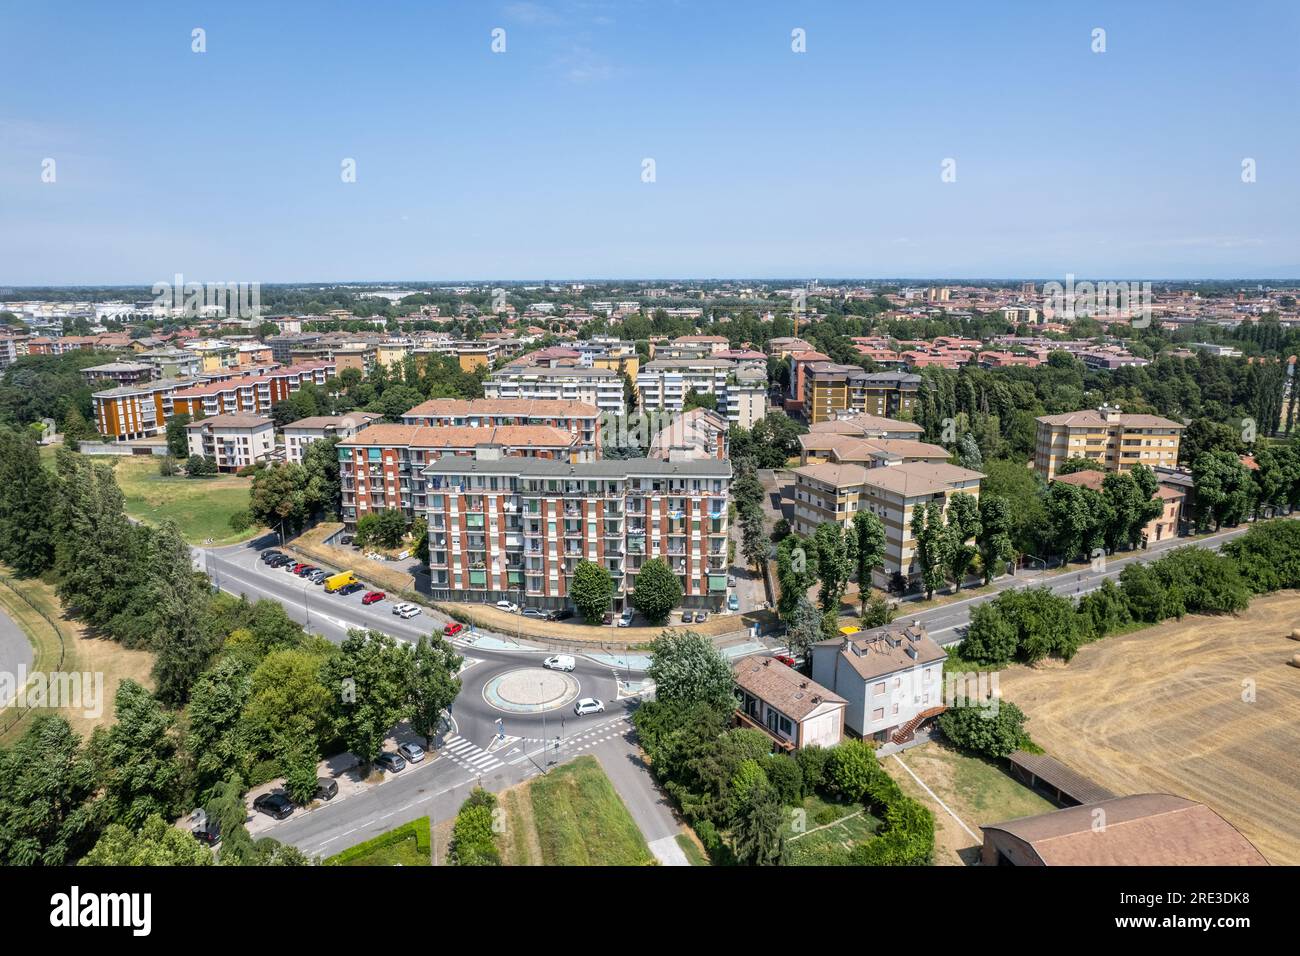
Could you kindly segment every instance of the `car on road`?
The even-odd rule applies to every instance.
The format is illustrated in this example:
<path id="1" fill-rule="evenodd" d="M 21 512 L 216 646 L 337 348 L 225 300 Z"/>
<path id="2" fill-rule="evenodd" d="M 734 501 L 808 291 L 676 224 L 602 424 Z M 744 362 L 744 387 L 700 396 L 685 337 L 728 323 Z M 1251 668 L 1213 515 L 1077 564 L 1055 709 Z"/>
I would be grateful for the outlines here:
<path id="1" fill-rule="evenodd" d="M 342 595 L 348 595 L 360 591 L 365 590 L 365 586 L 359 582 L 353 582 L 340 587 L 335 593 Z"/>
<path id="2" fill-rule="evenodd" d="M 452 621 L 445 625 L 443 629 L 444 636 L 448 637 L 452 637 L 460 633 L 464 630 L 464 626 L 461 623 Z"/>
<path id="3" fill-rule="evenodd" d="M 381 591 L 371 591 L 364 595 L 362 599 L 362 605 L 371 605 L 385 599 L 386 597 L 386 593 Z"/>
<path id="4" fill-rule="evenodd" d="M 729 575 L 727 581 L 728 587 L 732 588 L 736 587 L 736 577 L 733 575 Z"/>
<path id="5" fill-rule="evenodd" d="M 425 758 L 425 750 L 419 744 L 413 743 L 403 743 L 398 748 L 399 754 L 408 762 L 413 764 L 422 762 Z"/>
<path id="6" fill-rule="evenodd" d="M 405 759 L 400 754 L 389 752 L 385 752 L 380 754 L 374 763 L 381 769 L 396 773 L 404 769 L 406 765 Z"/>
<path id="7" fill-rule="evenodd" d="M 392 613 L 404 619 L 408 619 L 421 614 L 421 609 L 413 604 L 402 602 L 393 606 Z"/>
<path id="8" fill-rule="evenodd" d="M 505 600 L 496 601 L 494 606 L 498 609 L 510 613 L 518 613 L 520 609 L 518 605 L 512 602 Z"/>
<path id="9" fill-rule="evenodd" d="M 574 657 L 569 655 L 557 655 L 546 658 L 543 662 L 543 667 L 550 670 L 571 671 L 575 669 L 576 665 L 576 661 Z"/>
<path id="10" fill-rule="evenodd" d="M 574 706 L 574 712 L 576 716 L 581 716 L 598 713 L 602 713 L 606 710 L 603 702 L 594 698 L 583 698 L 576 702 Z"/>
<path id="11" fill-rule="evenodd" d="M 629 627 L 631 624 L 634 617 L 634 611 L 631 609 L 625 609 L 620 616 L 617 623 L 617 627 Z"/>
<path id="12" fill-rule="evenodd" d="M 774 655 L 775 660 L 789 667 L 794 668 L 797 666 L 794 658 L 788 655 Z"/>
<path id="13" fill-rule="evenodd" d="M 534 619 L 546 620 L 550 617 L 547 612 L 541 609 L 532 607 L 525 607 L 520 612 L 522 616 Z"/>
<path id="14" fill-rule="evenodd" d="M 278 792 L 262 794 L 254 800 L 253 805 L 254 810 L 265 814 L 277 820 L 287 819 L 293 812 L 293 805 L 286 795 Z"/>
<path id="15" fill-rule="evenodd" d="M 331 801 L 338 794 L 338 785 L 336 781 L 330 778 L 317 778 L 317 788 L 315 794 L 315 800 Z"/>

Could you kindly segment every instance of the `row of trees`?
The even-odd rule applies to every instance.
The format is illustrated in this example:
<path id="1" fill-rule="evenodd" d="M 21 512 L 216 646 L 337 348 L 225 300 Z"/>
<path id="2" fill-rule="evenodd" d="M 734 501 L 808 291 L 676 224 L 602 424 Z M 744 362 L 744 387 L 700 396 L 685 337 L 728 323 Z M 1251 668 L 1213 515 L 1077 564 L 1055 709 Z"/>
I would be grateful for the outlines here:
<path id="1" fill-rule="evenodd" d="M 1228 614 L 1246 609 L 1253 594 L 1300 586 L 1300 525 L 1287 519 L 1257 523 L 1244 536 L 1225 545 L 1220 553 L 1194 545 L 1175 549 L 1154 562 L 1129 564 L 1120 572 L 1118 585 L 1108 580 L 1076 602 L 1045 587 L 1009 590 L 975 608 L 959 651 L 963 659 L 997 667 L 1012 661 L 1031 663 L 1052 655 L 1069 661 L 1082 644 L 1132 626 L 1152 624 L 1191 613 Z"/>

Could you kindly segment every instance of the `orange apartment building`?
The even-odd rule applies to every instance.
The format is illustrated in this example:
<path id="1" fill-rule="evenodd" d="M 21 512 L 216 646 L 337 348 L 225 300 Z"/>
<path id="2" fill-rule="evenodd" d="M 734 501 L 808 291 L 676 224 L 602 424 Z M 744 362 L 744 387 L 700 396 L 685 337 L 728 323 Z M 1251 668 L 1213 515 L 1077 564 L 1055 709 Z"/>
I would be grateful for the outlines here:
<path id="1" fill-rule="evenodd" d="M 445 398 L 429 400 L 411 409 L 401 417 L 406 425 L 487 427 L 502 425 L 540 425 L 561 429 L 572 434 L 578 447 L 583 450 L 598 451 L 600 435 L 600 411 L 595 405 L 577 401 L 533 399 L 474 399 L 470 400 Z"/>
<path id="2" fill-rule="evenodd" d="M 92 398 L 97 432 L 110 440 L 125 441 L 155 437 L 174 414 L 175 393 L 196 384 L 196 379 L 171 379 L 122 386 L 93 393 Z"/>
<path id="3" fill-rule="evenodd" d="M 268 414 L 274 405 L 298 390 L 305 384 L 323 385 L 334 373 L 334 363 L 321 362 L 274 369 L 263 374 L 231 377 L 178 390 L 174 396 L 174 414 L 189 414 L 193 419 L 225 414 Z"/>
<path id="4" fill-rule="evenodd" d="M 732 471 L 728 460 L 706 459 L 686 462 L 640 459 L 573 464 L 537 458 L 494 458 L 481 453 L 475 457 L 446 457 L 423 468 L 426 489 L 432 597 L 439 600 L 486 602 L 507 599 L 542 608 L 562 608 L 569 604 L 568 589 L 579 562 L 593 562 L 607 569 L 615 588 L 611 611 L 621 611 L 645 560 L 664 558 L 682 582 L 684 606 L 718 608 L 727 592 L 728 494 Z"/>
<path id="5" fill-rule="evenodd" d="M 547 425 L 444 426 L 379 424 L 370 426 L 338 444 L 343 521 L 350 529 L 364 515 L 385 510 L 401 510 L 409 521 L 423 514 L 427 506 L 421 470 L 428 464 L 447 457 L 466 457 L 478 454 L 508 458 L 538 458 L 574 464 L 595 459 L 594 447 L 580 445 L 571 432 Z"/>

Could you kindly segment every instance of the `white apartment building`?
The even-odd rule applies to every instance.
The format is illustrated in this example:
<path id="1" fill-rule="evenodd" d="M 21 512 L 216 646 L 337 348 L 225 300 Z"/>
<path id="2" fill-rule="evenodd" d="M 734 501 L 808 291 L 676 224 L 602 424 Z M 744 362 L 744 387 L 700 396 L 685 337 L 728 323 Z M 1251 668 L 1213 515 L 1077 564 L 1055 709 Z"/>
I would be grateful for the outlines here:
<path id="1" fill-rule="evenodd" d="M 846 700 L 845 726 L 862 738 L 885 742 L 899 732 L 906 734 L 921 721 L 937 714 L 944 707 L 943 662 L 948 655 L 928 634 L 923 625 L 913 622 L 907 625 L 889 625 L 820 642 L 810 648 L 813 680 Z"/>
<path id="2" fill-rule="evenodd" d="M 188 424 L 186 428 L 190 456 L 214 457 L 219 471 L 233 471 L 269 459 L 275 448 L 273 419 L 250 415 L 231 414 L 212 417 Z"/>
<path id="3" fill-rule="evenodd" d="M 303 464 L 307 446 L 315 441 L 336 437 L 342 439 L 350 438 L 369 425 L 383 419 L 381 414 L 365 412 L 352 412 L 341 416 L 316 416 L 298 420 L 285 426 L 283 432 L 286 462 Z"/>
<path id="4" fill-rule="evenodd" d="M 518 399 L 580 402 L 597 407 L 600 411 L 620 415 L 624 413 L 624 392 L 622 375 L 609 369 L 564 366 L 546 367 L 522 365 L 506 367 L 496 372 L 483 382 L 484 397 L 488 399 Z"/>

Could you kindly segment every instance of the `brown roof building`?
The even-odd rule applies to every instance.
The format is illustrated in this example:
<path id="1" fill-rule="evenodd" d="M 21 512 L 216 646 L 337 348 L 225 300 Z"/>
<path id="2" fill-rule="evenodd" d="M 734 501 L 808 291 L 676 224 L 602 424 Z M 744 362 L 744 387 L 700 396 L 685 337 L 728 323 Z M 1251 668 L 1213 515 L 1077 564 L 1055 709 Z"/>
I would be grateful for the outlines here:
<path id="1" fill-rule="evenodd" d="M 833 746 L 842 739 L 847 700 L 772 657 L 755 655 L 740 659 L 733 666 L 733 677 L 742 699 L 737 713 L 742 723 L 763 730 L 785 749 L 796 749 L 807 746 Z"/>
<path id="2" fill-rule="evenodd" d="M 1269 865 L 1261 853 L 1223 817 L 1205 805 L 1175 795 L 1154 793 L 1118 797 L 983 827 L 984 838 L 980 861 L 985 865 L 1090 866 L 1250 866 Z"/>

